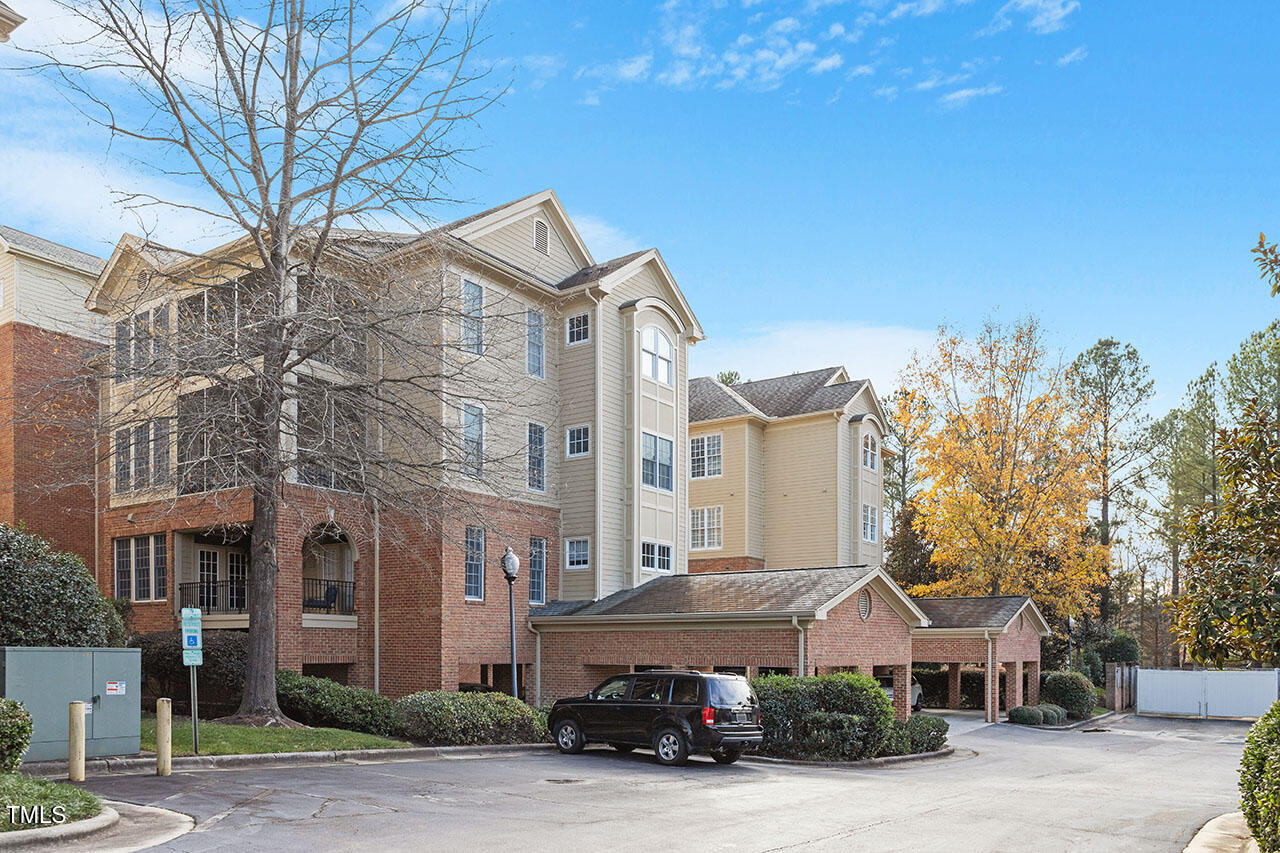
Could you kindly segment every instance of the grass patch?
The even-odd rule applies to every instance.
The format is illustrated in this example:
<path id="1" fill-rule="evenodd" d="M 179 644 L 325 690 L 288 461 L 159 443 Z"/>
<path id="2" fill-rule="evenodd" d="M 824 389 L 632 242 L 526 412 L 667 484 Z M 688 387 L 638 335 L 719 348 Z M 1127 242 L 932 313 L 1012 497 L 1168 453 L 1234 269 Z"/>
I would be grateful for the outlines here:
<path id="1" fill-rule="evenodd" d="M 199 726 L 201 755 L 227 755 L 362 749 L 405 748 L 412 744 L 364 733 L 328 728 L 265 728 L 221 724 L 200 721 Z M 190 718 L 174 715 L 173 720 L 172 747 L 174 756 L 188 756 L 193 754 L 191 724 Z M 144 714 L 141 723 L 141 750 L 152 752 L 156 751 L 156 719 L 154 714 Z"/>
<path id="2" fill-rule="evenodd" d="M 0 774 L 0 832 L 34 828 L 42 825 L 54 825 L 55 815 L 64 814 L 67 822 L 95 816 L 102 808 L 98 798 L 91 793 L 71 785 L 26 777 L 17 773 Z M 15 823 L 10 820 L 9 805 L 15 805 L 29 809 L 42 806 L 45 824 L 40 823 L 41 818 L 35 814 L 33 823 Z M 15 813 L 13 818 L 20 820 L 22 815 Z M 62 809 L 61 813 L 55 811 L 56 807 Z"/>
<path id="3" fill-rule="evenodd" d="M 1091 712 L 1091 718 L 1100 716 L 1106 714 L 1110 712 L 1106 707 L 1095 706 Z"/>

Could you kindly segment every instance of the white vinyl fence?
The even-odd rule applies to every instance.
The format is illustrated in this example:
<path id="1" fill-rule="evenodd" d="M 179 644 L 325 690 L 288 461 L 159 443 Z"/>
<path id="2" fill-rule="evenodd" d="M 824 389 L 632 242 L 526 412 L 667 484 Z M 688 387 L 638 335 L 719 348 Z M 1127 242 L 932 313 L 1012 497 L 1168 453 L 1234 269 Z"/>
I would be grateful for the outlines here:
<path id="1" fill-rule="evenodd" d="M 1139 714 L 1209 718 L 1222 717 L 1258 718 L 1280 698 L 1280 670 L 1194 670 L 1137 668 L 1135 712 Z"/>

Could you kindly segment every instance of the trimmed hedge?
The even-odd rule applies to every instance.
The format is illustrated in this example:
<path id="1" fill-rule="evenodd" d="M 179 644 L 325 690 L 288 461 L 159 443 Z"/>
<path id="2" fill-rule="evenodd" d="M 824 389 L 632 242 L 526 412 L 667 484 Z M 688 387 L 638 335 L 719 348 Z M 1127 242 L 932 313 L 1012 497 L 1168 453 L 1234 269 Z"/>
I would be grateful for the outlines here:
<path id="1" fill-rule="evenodd" d="M 892 705 L 876 678 L 860 673 L 839 673 L 829 675 L 804 677 L 773 675 L 757 677 L 751 682 L 761 704 L 764 739 L 759 752 L 777 757 L 820 760 L 856 760 L 880 755 L 886 740 L 893 735 L 894 717 Z M 824 730 L 835 725 L 840 733 L 834 736 Z"/>
<path id="2" fill-rule="evenodd" d="M 1033 706 L 1023 706 L 1012 707 L 1008 712 L 1008 716 L 1009 722 L 1022 725 L 1030 725 L 1037 726 L 1044 723 L 1044 715 L 1040 708 Z"/>
<path id="3" fill-rule="evenodd" d="M 202 711 L 231 713 L 236 710 L 242 694 L 247 669 L 248 637 L 246 632 L 230 630 L 210 630 L 203 633 L 203 665 L 197 668 L 199 699 Z M 130 638 L 129 646 L 141 649 L 142 680 L 151 697 L 171 697 L 176 707 L 189 711 L 188 669 L 182 662 L 180 631 L 170 630 L 137 635 Z"/>
<path id="4" fill-rule="evenodd" d="M 395 703 L 401 722 L 400 735 L 427 745 L 472 745 L 546 742 L 549 738 L 544 718 L 527 704 L 504 693 L 463 693 L 440 691 L 426 691 L 403 697 Z"/>
<path id="5" fill-rule="evenodd" d="M 94 578 L 79 556 L 55 550 L 48 541 L 6 524 L 0 524 L 0 574 L 5 579 L 0 585 L 0 646 L 119 647 L 125 644 L 124 626 L 117 611 L 101 593 Z"/>
<path id="6" fill-rule="evenodd" d="M 21 763 L 22 756 L 30 743 L 32 731 L 32 721 L 29 713 L 19 700 L 0 698 L 0 772 L 8 773 L 16 771 Z"/>
<path id="7" fill-rule="evenodd" d="M 1076 719 L 1086 719 L 1090 716 L 1095 705 L 1096 695 L 1094 686 L 1086 676 L 1077 672 L 1058 671 L 1045 673 L 1042 678 L 1041 698 L 1064 709 L 1069 717 Z"/>
<path id="8" fill-rule="evenodd" d="M 1043 703 L 1038 706 L 1044 717 L 1043 721 L 1045 725 L 1061 725 L 1065 723 L 1066 719 L 1066 710 L 1057 705 L 1049 703 Z"/>
<path id="9" fill-rule="evenodd" d="M 949 728 L 947 721 L 938 717 L 918 714 L 914 714 L 908 718 L 906 726 L 910 741 L 910 753 L 915 754 L 940 750 L 946 745 Z"/>
<path id="10" fill-rule="evenodd" d="M 279 670 L 276 677 L 277 699 L 282 711 L 292 719 L 310 726 L 317 726 L 357 731 L 383 736 L 393 736 L 401 730 L 400 715 L 393 700 L 367 689 L 343 685 L 327 678 L 306 676 L 290 670 Z"/>
<path id="11" fill-rule="evenodd" d="M 1251 728 L 1248 734 L 1242 759 L 1239 786 L 1241 798 L 1241 808 L 1251 832 L 1263 853 L 1280 853 L 1280 702 L 1276 702 Z"/>

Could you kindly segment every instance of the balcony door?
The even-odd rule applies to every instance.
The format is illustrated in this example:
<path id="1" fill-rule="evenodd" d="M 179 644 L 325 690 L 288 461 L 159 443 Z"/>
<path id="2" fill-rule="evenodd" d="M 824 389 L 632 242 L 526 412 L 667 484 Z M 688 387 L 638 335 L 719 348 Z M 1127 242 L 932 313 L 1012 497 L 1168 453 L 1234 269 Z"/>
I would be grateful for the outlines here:
<path id="1" fill-rule="evenodd" d="M 205 548 L 199 548 L 197 552 L 197 563 L 199 587 L 199 605 L 202 611 L 211 612 L 218 610 L 218 595 L 220 575 L 220 554 L 217 550 Z"/>

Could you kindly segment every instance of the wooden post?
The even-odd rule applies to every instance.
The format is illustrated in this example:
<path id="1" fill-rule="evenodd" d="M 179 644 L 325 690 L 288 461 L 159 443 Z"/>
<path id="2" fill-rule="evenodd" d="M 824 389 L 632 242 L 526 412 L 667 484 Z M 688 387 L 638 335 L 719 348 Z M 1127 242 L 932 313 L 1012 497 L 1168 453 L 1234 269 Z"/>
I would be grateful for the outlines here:
<path id="1" fill-rule="evenodd" d="M 171 776 L 172 764 L 172 725 L 171 698 L 161 698 L 157 700 L 156 715 L 156 773 L 160 776 Z"/>
<path id="2" fill-rule="evenodd" d="M 85 703 L 81 701 L 73 701 L 69 705 L 68 762 L 68 779 L 73 782 L 83 782 L 85 778 Z"/>

